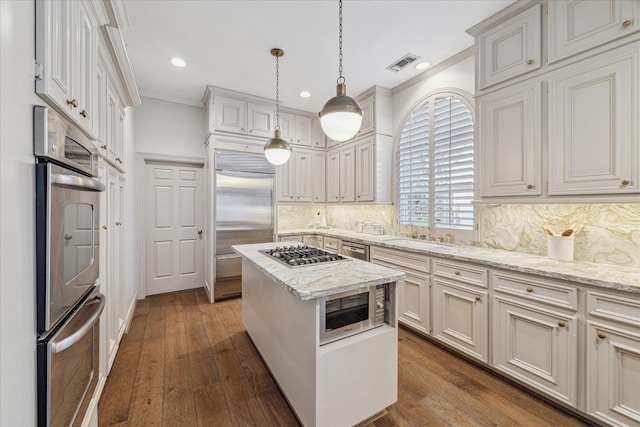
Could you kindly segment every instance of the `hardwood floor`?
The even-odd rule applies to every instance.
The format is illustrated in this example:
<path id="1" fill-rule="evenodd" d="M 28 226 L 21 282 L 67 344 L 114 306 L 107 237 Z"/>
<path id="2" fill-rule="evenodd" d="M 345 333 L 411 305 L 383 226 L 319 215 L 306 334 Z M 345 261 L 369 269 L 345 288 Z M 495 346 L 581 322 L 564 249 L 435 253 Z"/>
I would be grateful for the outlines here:
<path id="1" fill-rule="evenodd" d="M 213 304 L 208 303 L 203 289 L 153 296 L 138 302 L 129 332 L 124 336 L 99 404 L 99 425 L 107 426 L 299 426 L 298 422 L 245 332 L 241 320 L 241 299 L 235 299 Z M 583 426 L 579 420 L 510 385 L 405 329 L 399 328 L 399 389 L 398 402 L 390 407 L 386 415 L 370 423 L 367 427 L 407 426 Z"/>

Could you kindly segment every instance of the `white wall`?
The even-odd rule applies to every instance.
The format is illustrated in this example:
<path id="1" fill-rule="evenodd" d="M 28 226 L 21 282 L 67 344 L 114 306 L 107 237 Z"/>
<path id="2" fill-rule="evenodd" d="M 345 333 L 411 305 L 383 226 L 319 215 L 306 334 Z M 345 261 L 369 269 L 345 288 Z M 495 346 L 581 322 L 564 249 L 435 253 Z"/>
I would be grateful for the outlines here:
<path id="1" fill-rule="evenodd" d="M 35 104 L 43 105 L 42 100 L 34 94 L 33 68 L 34 50 L 34 1 L 11 1 L 1 0 L 0 5 L 0 237 L 0 426 L 36 426 L 36 373 L 35 252 L 35 222 L 33 134 L 33 108 Z"/>
<path id="2" fill-rule="evenodd" d="M 164 154 L 180 156 L 194 156 L 204 158 L 206 153 L 204 145 L 206 122 L 205 108 L 165 101 L 143 96 L 141 105 L 135 108 L 135 144 L 137 152 Z"/>
<path id="3" fill-rule="evenodd" d="M 465 58 L 436 73 L 434 73 L 428 70 L 418 77 L 394 89 L 392 97 L 394 144 L 400 134 L 405 123 L 407 114 L 412 111 L 416 104 L 432 92 L 452 88 L 467 91 L 471 96 L 475 91 L 474 74 L 475 70 L 473 54 L 469 50 L 469 55 Z"/>

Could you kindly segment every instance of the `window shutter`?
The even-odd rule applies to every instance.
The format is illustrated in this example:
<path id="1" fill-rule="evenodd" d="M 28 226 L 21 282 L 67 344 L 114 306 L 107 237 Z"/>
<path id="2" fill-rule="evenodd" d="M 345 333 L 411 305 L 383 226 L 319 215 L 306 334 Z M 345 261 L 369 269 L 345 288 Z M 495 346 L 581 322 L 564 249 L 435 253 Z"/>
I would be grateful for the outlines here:
<path id="1" fill-rule="evenodd" d="M 473 119 L 471 113 L 464 103 L 453 96 L 428 98 L 426 103 L 413 111 L 407 121 L 400 137 L 399 156 L 399 224 L 430 226 L 466 230 L 474 230 L 473 189 L 474 156 L 473 137 Z"/>

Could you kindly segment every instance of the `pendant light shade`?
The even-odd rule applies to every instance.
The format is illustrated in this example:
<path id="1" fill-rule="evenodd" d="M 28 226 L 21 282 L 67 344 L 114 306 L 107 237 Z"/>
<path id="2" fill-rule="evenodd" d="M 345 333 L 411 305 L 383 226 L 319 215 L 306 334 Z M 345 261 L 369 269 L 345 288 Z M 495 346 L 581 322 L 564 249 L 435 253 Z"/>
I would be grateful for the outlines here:
<path id="1" fill-rule="evenodd" d="M 267 141 L 264 147 L 265 156 L 269 162 L 275 165 L 281 165 L 287 162 L 290 157 L 291 153 L 291 148 L 285 140 L 281 138 L 281 133 L 280 129 L 276 129 L 274 133 L 274 137 Z"/>
<path id="2" fill-rule="evenodd" d="M 291 147 L 285 140 L 281 138 L 281 132 L 279 124 L 279 58 L 285 54 L 281 49 L 275 48 L 271 50 L 271 54 L 276 58 L 276 125 L 274 133 L 274 137 L 267 141 L 264 147 L 265 158 L 271 163 L 275 165 L 283 165 L 289 160 L 291 153 Z"/>
<path id="3" fill-rule="evenodd" d="M 322 110 L 319 114 L 322 129 L 327 136 L 333 140 L 341 142 L 350 139 L 355 136 L 361 127 L 363 115 L 362 110 L 356 100 L 346 95 L 346 88 L 345 79 L 342 74 L 343 69 L 342 62 L 343 57 L 342 50 L 342 0 L 339 0 L 339 75 L 336 89 L 337 95 L 326 102 Z"/>

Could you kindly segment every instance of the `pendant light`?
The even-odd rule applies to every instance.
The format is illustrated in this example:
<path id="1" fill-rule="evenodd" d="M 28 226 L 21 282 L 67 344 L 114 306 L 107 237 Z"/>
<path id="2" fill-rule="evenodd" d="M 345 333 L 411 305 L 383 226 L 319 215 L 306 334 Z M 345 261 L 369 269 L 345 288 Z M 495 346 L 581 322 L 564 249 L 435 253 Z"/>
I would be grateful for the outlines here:
<path id="1" fill-rule="evenodd" d="M 326 102 L 322 110 L 319 114 L 322 129 L 327 136 L 333 140 L 341 142 L 349 139 L 356 135 L 361 126 L 363 115 L 362 110 L 356 100 L 346 95 L 346 88 L 345 79 L 342 74 L 343 70 L 342 59 L 343 59 L 342 48 L 342 0 L 339 0 L 339 75 L 336 89 L 337 95 Z"/>
<path id="2" fill-rule="evenodd" d="M 265 156 L 269 162 L 275 165 L 281 165 L 287 162 L 291 154 L 291 147 L 285 140 L 281 138 L 281 134 L 279 122 L 279 58 L 285 54 L 281 49 L 275 48 L 271 50 L 271 54 L 276 58 L 276 125 L 274 133 L 274 137 L 267 141 L 264 147 Z"/>

